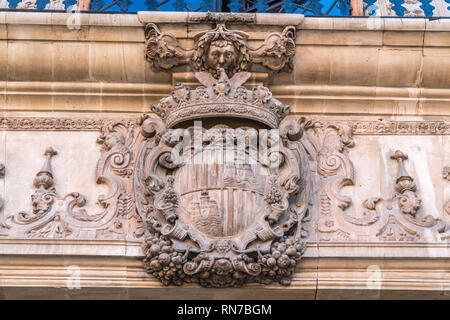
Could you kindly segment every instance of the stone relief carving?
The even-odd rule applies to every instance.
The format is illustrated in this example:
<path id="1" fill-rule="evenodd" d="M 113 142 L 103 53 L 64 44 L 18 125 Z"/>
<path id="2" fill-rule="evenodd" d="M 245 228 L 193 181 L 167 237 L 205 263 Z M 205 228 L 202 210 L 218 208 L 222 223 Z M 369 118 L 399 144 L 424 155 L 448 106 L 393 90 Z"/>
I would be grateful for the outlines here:
<path id="1" fill-rule="evenodd" d="M 38 130 L 79 131 L 99 131 L 110 122 L 122 122 L 129 126 L 135 124 L 137 120 L 136 118 L 128 119 L 116 119 L 102 118 L 98 119 L 88 118 L 63 118 L 41 117 L 0 117 L 0 129 L 7 130 Z"/>
<path id="2" fill-rule="evenodd" d="M 442 220 L 437 219 L 430 215 L 418 214 L 421 204 L 421 200 L 417 192 L 416 184 L 405 168 L 404 161 L 408 159 L 407 155 L 398 150 L 391 155 L 391 159 L 396 160 L 398 164 L 398 173 L 395 186 L 395 193 L 393 199 L 385 200 L 378 198 L 372 198 L 367 200 L 363 203 L 363 207 L 378 212 L 384 217 L 389 217 L 388 221 L 380 230 L 377 235 L 382 241 L 401 241 L 424 240 L 424 230 L 428 229 L 432 231 L 434 236 L 445 231 L 446 227 Z"/>
<path id="3" fill-rule="evenodd" d="M 204 72 L 196 73 L 197 79 L 206 86 L 201 86 L 192 91 L 179 83 L 175 86 L 171 96 L 162 99 L 159 105 L 151 105 L 151 110 L 163 120 L 166 122 L 167 126 L 171 127 L 188 120 L 197 119 L 200 117 L 219 117 L 225 113 L 235 118 L 245 117 L 255 121 L 261 122 L 273 128 L 276 128 L 289 111 L 289 107 L 282 105 L 279 101 L 272 98 L 272 94 L 266 87 L 260 86 L 256 87 L 250 92 L 240 85 L 249 78 L 250 74 L 246 72 L 236 74 L 229 80 L 223 68 L 220 68 L 221 76 L 219 80 L 214 79 L 209 73 Z"/>
<path id="4" fill-rule="evenodd" d="M 185 282 L 196 282 L 205 287 L 236 287 L 248 282 L 269 283 L 275 281 L 288 286 L 297 261 L 304 253 L 306 232 L 303 226 L 307 219 L 311 186 L 309 167 L 306 153 L 301 143 L 302 127 L 295 121 L 289 120 L 281 121 L 290 109 L 271 96 L 270 90 L 261 86 L 248 90 L 241 85 L 249 78 L 249 73 L 236 73 L 230 80 L 222 67 L 219 79 L 215 79 L 211 74 L 198 72 L 196 76 L 204 86 L 193 90 L 178 84 L 170 97 L 161 99 L 161 103 L 151 108 L 163 121 L 144 116 L 141 122 L 142 142 L 136 158 L 134 180 L 137 209 L 146 225 L 146 237 L 143 247 L 145 257 L 144 262 L 147 272 L 160 279 L 162 283 L 180 285 Z M 268 152 L 252 158 L 252 149 L 248 146 L 240 156 L 233 151 L 245 131 L 251 128 L 244 127 L 233 130 L 223 124 L 208 130 L 191 127 L 185 131 L 173 128 L 177 123 L 209 117 L 222 118 L 236 117 L 256 121 L 269 127 L 279 129 L 279 133 L 270 135 Z M 255 160 L 253 164 L 240 160 L 251 158 Z M 178 147 L 182 137 L 183 147 Z M 231 149 L 223 149 L 225 143 Z M 274 164 L 279 171 L 274 173 Z M 203 146 L 199 152 L 198 145 Z"/>
<path id="5" fill-rule="evenodd" d="M 389 121 L 367 120 L 335 120 L 331 121 L 321 120 L 316 120 L 324 126 L 329 124 L 342 125 L 346 125 L 352 129 L 352 134 L 355 135 L 450 135 L 450 122 L 444 121 Z M 138 117 L 132 118 L 84 118 L 80 117 L 72 118 L 32 117 L 0 117 L 0 130 L 47 130 L 70 131 L 98 131 L 109 122 L 124 122 L 129 126 L 135 124 Z"/>
<path id="6" fill-rule="evenodd" d="M 421 200 L 413 178 L 408 173 L 405 166 L 407 155 L 397 150 L 390 159 L 397 161 L 399 171 L 395 186 L 395 194 L 391 199 L 371 198 L 363 201 L 361 215 L 351 215 L 348 209 L 353 201 L 342 193 L 343 187 L 354 185 L 355 173 L 348 151 L 354 147 L 353 134 L 450 134 L 450 124 L 444 121 L 409 122 L 405 121 L 320 121 L 312 119 L 285 119 L 290 109 L 274 98 L 268 88 L 259 85 L 248 91 L 243 85 L 252 74 L 246 71 L 251 63 L 259 63 L 275 71 L 290 71 L 295 50 L 295 27 L 288 27 L 281 33 L 269 34 L 260 48 L 248 48 L 246 34 L 218 24 L 215 29 L 197 33 L 195 49 L 187 50 L 182 48 L 175 37 L 160 32 L 156 25 L 149 23 L 146 27 L 147 57 L 155 70 L 166 70 L 181 64 L 191 64 L 201 85 L 194 90 L 177 83 L 170 96 L 150 108 L 161 120 L 145 115 L 137 122 L 133 119 L 0 118 L 0 127 L 9 130 L 100 130 L 99 144 L 103 153 L 97 164 L 96 183 L 107 184 L 110 192 L 97 199 L 104 211 L 90 215 L 84 208 L 87 199 L 75 191 L 61 198 L 56 190 L 51 161 L 57 155 L 55 150 L 47 148 L 44 166 L 35 176 L 31 210 L 8 217 L 2 224 L 5 234 L 12 237 L 82 239 L 127 239 L 143 241 L 144 264 L 147 272 L 161 280 L 164 285 L 197 282 L 206 287 L 237 287 L 249 282 L 289 284 L 296 265 L 306 249 L 307 230 L 314 218 L 320 241 L 351 241 L 357 239 L 384 241 L 426 241 L 425 229 L 441 239 L 449 239 L 447 226 L 440 220 L 420 212 Z M 186 122 L 205 118 L 236 118 L 250 120 L 268 128 L 279 129 L 279 133 L 268 138 L 268 153 L 259 155 L 254 163 L 241 163 L 238 155 L 232 154 L 229 162 L 215 158 L 223 145 L 231 141 L 232 147 L 238 144 L 239 134 L 224 124 L 198 132 L 192 126 L 184 133 L 175 128 Z M 213 163 L 188 162 L 199 157 L 213 159 Z M 252 158 L 252 149 L 245 148 L 243 158 Z M 195 142 L 196 134 L 200 136 L 201 152 Z M 185 137 L 189 142 L 178 148 Z M 250 131 L 249 127 L 240 127 L 241 131 Z M 443 178 L 449 179 L 448 167 Z M 279 171 L 273 172 L 274 162 Z"/>
<path id="7" fill-rule="evenodd" d="M 327 241 L 333 239 L 346 240 L 350 239 L 350 235 L 344 226 L 340 226 L 340 221 L 347 224 L 366 225 L 374 222 L 377 218 L 372 215 L 361 217 L 353 217 L 346 213 L 345 209 L 349 207 L 352 202 L 350 198 L 341 194 L 341 189 L 346 186 L 351 186 L 354 182 L 354 172 L 353 165 L 348 156 L 348 149 L 353 147 L 354 143 L 351 128 L 345 124 L 337 124 L 329 123 L 325 124 L 316 120 L 301 118 L 299 121 L 303 128 L 305 133 L 302 142 L 308 153 L 311 162 L 311 166 L 316 174 L 316 184 L 315 189 L 318 195 L 316 201 L 317 205 L 316 230 L 321 236 L 320 240 Z"/>
<path id="8" fill-rule="evenodd" d="M 143 228 L 142 221 L 136 211 L 133 203 L 131 178 L 133 171 L 133 159 L 131 146 L 134 142 L 134 129 L 125 122 L 108 122 L 102 129 L 98 142 L 101 146 L 102 155 L 97 164 L 97 183 L 109 186 L 110 194 L 99 196 L 98 202 L 105 210 L 95 214 L 90 214 L 83 208 L 86 203 L 86 198 L 77 192 L 70 193 L 63 197 L 58 196 L 54 182 L 54 175 L 51 164 L 51 159 L 58 154 L 53 148 L 49 147 L 45 152 L 46 159 L 43 167 L 37 174 L 33 183 L 35 190 L 31 197 L 32 203 L 32 208 L 30 212 L 23 211 L 7 217 L 2 224 L 2 235 L 12 237 L 45 238 L 104 239 L 123 239 L 136 240 L 143 236 Z"/>
<path id="9" fill-rule="evenodd" d="M 51 160 L 57 153 L 53 148 L 49 147 L 45 152 L 46 159 L 42 168 L 37 174 L 33 182 L 36 191 L 31 195 L 32 204 L 32 208 L 31 212 L 20 212 L 16 215 L 8 217 L 4 224 L 8 230 L 14 226 L 18 226 L 14 230 L 20 229 L 26 237 L 35 238 L 35 237 L 44 238 L 67 238 L 73 233 L 73 229 L 69 227 L 65 217 L 60 217 L 66 213 L 71 216 L 74 208 L 81 208 L 85 205 L 86 201 L 84 197 L 78 193 L 74 192 L 67 195 L 61 198 L 57 196 L 51 164 Z"/>
<path id="10" fill-rule="evenodd" d="M 5 174 L 5 167 L 1 162 L 0 164 L 0 178 L 4 178 Z M 3 199 L 0 196 L 0 212 L 3 209 L 4 203 Z"/>
<path id="11" fill-rule="evenodd" d="M 350 186 L 354 184 L 354 173 L 352 164 L 345 152 L 347 147 L 353 146 L 350 127 L 339 128 L 336 124 L 308 121 L 301 120 L 305 129 L 305 136 L 310 137 L 309 155 L 316 155 L 317 171 L 321 181 L 317 181 L 318 189 L 316 230 L 320 241 L 341 241 L 361 239 L 368 241 L 424 241 L 445 239 L 448 227 L 444 222 L 431 216 L 419 212 L 421 201 L 414 181 L 405 168 L 404 161 L 408 159 L 407 155 L 399 151 L 394 152 L 390 158 L 398 162 L 398 175 L 395 186 L 395 194 L 393 198 L 385 200 L 378 197 L 366 199 L 362 204 L 363 210 L 358 216 L 351 216 L 344 210 L 351 205 L 351 199 L 338 193 L 345 186 Z M 325 139 L 327 131 L 331 138 Z"/>
<path id="12" fill-rule="evenodd" d="M 197 72 L 207 71 L 217 80 L 220 76 L 219 70 L 223 68 L 228 77 L 232 77 L 236 73 L 248 70 L 252 63 L 259 63 L 273 71 L 292 71 L 292 60 L 295 54 L 295 44 L 296 30 L 294 26 L 288 26 L 280 33 L 275 32 L 268 35 L 262 45 L 257 48 L 249 48 L 247 41 L 249 34 L 238 30 L 228 30 L 224 23 L 218 23 L 215 29 L 200 32 L 194 36 L 195 48 L 183 49 L 175 37 L 167 33 L 162 33 L 155 24 L 150 23 L 145 26 L 146 44 L 146 58 L 154 71 L 168 70 L 176 66 L 190 63 L 193 70 Z"/>
<path id="13" fill-rule="evenodd" d="M 293 69 L 293 60 L 295 53 L 295 46 L 296 30 L 294 26 L 288 26 L 281 33 L 272 33 L 268 35 L 260 47 L 250 52 L 253 63 L 260 63 L 271 70 L 291 72 Z"/>
<path id="14" fill-rule="evenodd" d="M 166 33 L 162 33 L 156 25 L 152 23 L 148 23 L 145 27 L 146 49 L 145 56 L 147 61 L 149 61 L 153 70 L 158 71 L 167 70 L 179 65 L 185 64 L 189 62 L 190 50 L 184 50 L 178 42 L 176 38 L 170 34 Z"/>
<path id="15" fill-rule="evenodd" d="M 383 225 L 377 233 L 377 237 L 383 241 L 406 241 L 425 240 L 425 230 L 430 230 L 432 235 L 439 239 L 439 235 L 444 233 L 447 228 L 443 221 L 432 216 L 419 213 L 421 202 L 414 179 L 410 176 L 405 167 L 404 161 L 408 160 L 408 156 L 397 149 L 390 158 L 397 161 L 398 165 L 398 173 L 395 185 L 395 194 L 391 199 L 385 200 L 378 198 L 369 198 L 362 203 L 363 207 L 373 212 L 377 212 L 380 216 Z"/>
<path id="16" fill-rule="evenodd" d="M 348 120 L 342 121 L 334 121 L 330 123 L 345 124 L 351 127 L 354 135 L 431 135 L 446 135 L 450 134 L 450 123 L 446 121 L 385 121 L 363 120 Z M 320 121 L 325 124 L 330 122 Z"/>
<path id="17" fill-rule="evenodd" d="M 250 63 L 250 58 L 249 49 L 247 43 L 248 34 L 244 32 L 236 30 L 228 30 L 224 24 L 218 24 L 215 29 L 197 33 L 194 37 L 195 46 L 192 53 L 191 60 L 191 66 L 196 71 L 205 71 L 212 75 L 216 79 L 220 77 L 219 69 L 223 68 L 229 77 L 233 76 L 235 73 L 247 70 Z"/>

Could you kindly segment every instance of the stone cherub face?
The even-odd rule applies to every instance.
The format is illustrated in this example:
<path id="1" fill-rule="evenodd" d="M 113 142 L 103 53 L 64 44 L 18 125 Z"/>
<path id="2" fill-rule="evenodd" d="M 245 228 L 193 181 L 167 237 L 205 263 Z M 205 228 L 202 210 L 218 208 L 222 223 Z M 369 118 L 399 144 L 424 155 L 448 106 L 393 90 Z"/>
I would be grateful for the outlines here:
<path id="1" fill-rule="evenodd" d="M 223 40 L 219 40 L 211 43 L 208 50 L 206 58 L 206 64 L 208 68 L 214 70 L 218 70 L 222 68 L 226 71 L 230 70 L 235 66 L 237 58 L 236 50 L 231 42 Z"/>
<path id="2" fill-rule="evenodd" d="M 250 61 L 249 49 L 247 45 L 247 41 L 248 35 L 240 31 L 226 29 L 225 25 L 219 23 L 215 29 L 200 33 L 195 36 L 195 46 L 191 58 L 191 65 L 196 72 L 209 72 L 215 79 L 219 79 L 221 72 L 222 68 L 230 79 L 237 72 L 245 71 L 248 68 Z"/>

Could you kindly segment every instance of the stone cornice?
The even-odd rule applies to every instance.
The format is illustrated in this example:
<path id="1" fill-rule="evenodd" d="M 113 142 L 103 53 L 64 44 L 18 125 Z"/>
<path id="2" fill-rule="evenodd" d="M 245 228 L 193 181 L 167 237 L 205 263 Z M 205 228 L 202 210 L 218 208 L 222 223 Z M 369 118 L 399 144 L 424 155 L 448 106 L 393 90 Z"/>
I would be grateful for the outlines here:
<path id="1" fill-rule="evenodd" d="M 331 17 L 305 17 L 299 14 L 274 14 L 253 13 L 249 14 L 238 14 L 238 18 L 229 20 L 230 23 L 247 23 L 252 22 L 258 25 L 271 25 L 276 26 L 297 25 L 304 30 L 332 30 L 375 31 L 379 30 L 392 31 L 450 31 L 450 18 L 441 17 L 437 19 L 419 18 L 412 19 L 404 18 L 394 18 L 344 17 L 335 18 Z M 142 11 L 135 14 L 124 14 L 84 13 L 80 14 L 82 25 L 91 26 L 134 27 L 138 27 L 149 22 L 155 23 L 190 24 L 212 21 L 206 17 L 207 13 L 189 12 L 158 12 Z M 66 25 L 68 19 L 73 13 L 49 12 L 0 12 L 0 24 L 41 25 Z M 366 23 L 375 19 L 378 23 Z"/>
<path id="2" fill-rule="evenodd" d="M 146 277 L 138 257 L 132 254 L 85 255 L 83 249 L 76 255 L 71 254 L 70 246 L 74 249 L 83 248 L 83 243 L 72 243 L 56 254 L 42 255 L 38 253 L 31 254 L 32 248 L 28 247 L 24 254 L 2 253 L 0 260 L 1 269 L 0 282 L 2 287 L 1 298 L 12 299 L 16 297 L 24 298 L 24 288 L 28 298 L 42 298 L 42 290 L 45 289 L 45 298 L 71 298 L 80 296 L 86 299 L 107 297 L 111 298 L 134 299 L 142 298 L 151 299 L 188 299 L 192 297 L 198 299 L 249 299 L 264 299 L 268 297 L 274 299 L 377 298 L 449 298 L 450 290 L 449 266 L 447 257 L 414 257 L 399 259 L 392 256 L 381 248 L 370 244 L 370 252 L 380 252 L 379 257 L 350 257 L 343 258 L 327 256 L 315 257 L 307 256 L 302 259 L 297 267 L 290 287 L 285 287 L 275 284 L 265 286 L 258 284 L 249 284 L 241 288 L 225 289 L 217 290 L 190 284 L 176 290 L 165 288 L 154 278 Z M 9 246 L 18 252 L 26 246 L 1 241 L 2 247 Z M 123 252 L 131 252 L 133 244 L 123 243 Z M 49 246 L 58 247 L 57 241 L 48 241 Z M 409 252 L 414 253 L 418 246 L 416 243 Z M 79 278 L 79 283 L 73 278 L 75 270 Z M 67 287 L 69 285 L 79 285 L 79 289 Z M 348 245 L 348 250 L 355 250 L 354 246 Z M 368 244 L 362 250 L 367 251 Z M 330 252 L 336 250 L 330 247 Z"/>

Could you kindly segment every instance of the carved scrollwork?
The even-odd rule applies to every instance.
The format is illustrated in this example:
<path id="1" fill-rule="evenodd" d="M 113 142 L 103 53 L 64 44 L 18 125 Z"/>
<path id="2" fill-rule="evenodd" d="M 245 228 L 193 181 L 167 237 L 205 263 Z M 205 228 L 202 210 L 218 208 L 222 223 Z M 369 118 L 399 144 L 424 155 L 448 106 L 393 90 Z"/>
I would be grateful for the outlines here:
<path id="1" fill-rule="evenodd" d="M 216 79 L 220 77 L 220 68 L 224 69 L 230 79 L 234 74 L 249 70 L 251 63 L 259 63 L 271 70 L 276 72 L 283 71 L 291 72 L 293 68 L 293 58 L 295 54 L 295 44 L 296 30 L 294 26 L 288 26 L 281 33 L 275 32 L 269 34 L 262 45 L 254 49 L 249 47 L 247 41 L 249 35 L 243 31 L 227 29 L 224 22 L 217 21 L 215 29 L 200 32 L 194 36 L 195 47 L 183 49 L 175 37 L 167 33 L 162 33 L 155 24 L 150 23 L 145 26 L 146 46 L 146 58 L 150 63 L 153 70 L 158 71 L 167 70 L 177 66 L 189 63 L 195 72 L 206 72 Z"/>
<path id="2" fill-rule="evenodd" d="M 350 234 L 346 230 L 348 225 L 370 225 L 378 220 L 378 216 L 373 214 L 364 214 L 360 216 L 353 216 L 344 211 L 350 206 L 352 201 L 350 197 L 341 194 L 341 190 L 346 186 L 352 186 L 354 183 L 354 170 L 353 165 L 348 156 L 348 150 L 355 145 L 352 135 L 352 129 L 344 123 L 323 123 L 319 121 L 302 118 L 299 121 L 305 132 L 302 142 L 309 155 L 312 164 L 316 169 L 319 188 L 317 226 L 317 230 L 321 236 L 321 240 L 346 240 L 350 238 Z"/>
<path id="3" fill-rule="evenodd" d="M 99 196 L 98 202 L 105 210 L 91 215 L 83 208 L 87 201 L 79 192 L 72 192 L 63 197 L 58 196 L 54 182 L 54 176 L 51 166 L 51 159 L 58 153 L 52 148 L 47 148 L 45 153 L 46 159 L 43 167 L 37 174 L 34 180 L 35 191 L 31 197 L 32 212 L 23 211 L 17 214 L 8 216 L 2 225 L 6 228 L 9 236 L 23 236 L 33 238 L 56 238 L 119 239 L 123 238 L 138 239 L 143 235 L 143 229 L 142 220 L 135 210 L 133 194 L 130 189 L 133 172 L 133 145 L 135 137 L 134 130 L 135 125 L 130 126 L 127 121 L 122 122 L 112 121 L 105 124 L 101 129 L 100 135 L 97 141 L 101 147 L 102 154 L 97 166 L 97 183 L 101 184 L 105 183 L 109 188 L 109 194 Z"/>
<path id="4" fill-rule="evenodd" d="M 421 200 L 418 194 L 416 185 L 413 179 L 406 169 L 404 162 L 408 159 L 407 154 L 397 150 L 390 155 L 390 158 L 398 162 L 398 173 L 394 187 L 395 193 L 392 199 L 385 200 L 380 198 L 371 198 L 363 202 L 363 206 L 368 209 L 373 213 L 377 212 L 380 216 L 380 220 L 377 225 L 379 229 L 376 235 L 380 241 L 414 241 L 425 240 L 425 235 L 424 230 L 428 228 L 433 236 L 438 237 L 445 232 L 446 226 L 442 220 L 437 219 L 430 215 L 424 215 L 419 213 L 421 206 Z"/>
<path id="5" fill-rule="evenodd" d="M 292 72 L 293 68 L 293 59 L 295 55 L 295 46 L 296 30 L 294 26 L 288 26 L 280 33 L 275 32 L 268 35 L 261 46 L 258 48 L 250 51 L 253 64 L 254 63 L 259 63 L 271 70 L 276 71 Z"/>
<path id="6" fill-rule="evenodd" d="M 179 65 L 188 63 L 189 59 L 189 51 L 183 49 L 180 45 L 175 37 L 167 33 L 162 33 L 154 23 L 149 23 L 145 26 L 146 48 L 145 56 L 147 61 L 149 61 L 151 66 L 154 71 L 158 71 L 167 70 Z"/>
<path id="7" fill-rule="evenodd" d="M 305 250 L 302 232 L 296 233 L 296 229 L 302 230 L 301 226 L 307 208 L 299 194 L 298 179 L 283 175 L 278 178 L 273 176 L 264 197 L 257 189 L 257 182 L 253 176 L 247 176 L 246 180 L 238 182 L 231 173 L 237 168 L 224 165 L 216 168 L 224 178 L 224 196 L 230 199 L 248 199 L 249 208 L 260 205 L 259 197 L 267 203 L 266 214 L 258 216 L 256 212 L 241 212 L 243 220 L 236 227 L 229 219 L 228 226 L 224 213 L 232 214 L 234 203 L 220 203 L 220 194 L 211 186 L 207 185 L 214 176 L 206 178 L 199 186 L 191 186 L 199 194 L 190 200 L 188 185 L 196 183 L 185 175 L 198 174 L 199 167 L 186 165 L 170 170 L 171 174 L 166 180 L 149 175 L 143 181 L 136 175 L 135 180 L 136 189 L 141 190 L 144 185 L 148 191 L 137 205 L 146 216 L 148 234 L 143 248 L 145 256 L 144 262 L 147 271 L 166 284 L 180 285 L 184 282 L 198 281 L 202 286 L 215 287 L 242 286 L 246 281 L 268 283 L 275 281 L 288 285 L 296 263 Z M 151 152 L 149 158 L 138 161 L 138 172 L 145 173 L 152 166 L 155 174 L 159 169 L 160 163 L 151 159 L 158 157 Z M 161 152 L 151 139 L 143 144 L 140 154 L 146 154 L 145 149 Z M 296 199 L 286 221 L 280 224 L 281 217 L 287 214 L 289 208 L 288 199 Z M 253 224 L 247 219 L 245 215 L 255 215 Z M 290 156 L 285 165 L 292 166 L 291 159 L 298 159 Z M 250 167 L 241 168 L 251 175 Z M 227 185 L 234 186 L 239 189 L 227 189 Z M 242 210 L 238 202 L 236 210 Z M 141 167 L 145 162 L 148 166 Z M 298 178 L 302 174 L 296 173 Z M 242 192 L 238 187 L 242 186 Z"/>
<path id="8" fill-rule="evenodd" d="M 56 191 L 51 163 L 52 158 L 58 153 L 50 146 L 45 152 L 46 159 L 42 168 L 37 174 L 33 183 L 36 191 L 31 195 L 32 205 L 32 212 L 21 211 L 16 215 L 9 216 L 3 225 L 13 233 L 19 232 L 30 238 L 34 238 L 38 237 L 43 238 L 63 238 L 71 236 L 73 230 L 69 226 L 69 216 L 75 215 L 79 212 L 73 208 L 82 208 L 86 202 L 84 197 L 78 193 L 71 193 L 62 198 L 59 198 Z"/>
<path id="9" fill-rule="evenodd" d="M 105 208 L 100 220 L 107 222 L 96 228 L 97 237 L 117 238 L 130 237 L 132 239 L 139 239 L 143 234 L 143 223 L 139 215 L 135 212 L 134 205 L 133 193 L 130 186 L 133 173 L 134 161 L 133 147 L 135 140 L 135 126 L 119 121 L 112 121 L 101 128 L 101 133 L 97 141 L 101 146 L 103 153 L 97 165 L 97 183 L 106 183 L 109 187 L 110 193 L 106 195 L 100 195 L 97 202 Z"/>

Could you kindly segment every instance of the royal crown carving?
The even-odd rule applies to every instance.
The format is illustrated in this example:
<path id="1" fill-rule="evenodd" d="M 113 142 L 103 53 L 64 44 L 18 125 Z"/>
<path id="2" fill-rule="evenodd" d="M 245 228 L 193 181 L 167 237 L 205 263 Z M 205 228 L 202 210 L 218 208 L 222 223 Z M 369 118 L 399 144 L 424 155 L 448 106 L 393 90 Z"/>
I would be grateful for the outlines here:
<path id="1" fill-rule="evenodd" d="M 263 123 L 271 128 L 277 128 L 282 120 L 289 112 L 289 107 L 284 105 L 278 100 L 273 98 L 271 93 L 268 88 L 262 86 L 258 86 L 248 91 L 242 84 L 250 77 L 250 73 L 246 72 L 241 72 L 237 73 L 229 80 L 224 69 L 220 68 L 221 75 L 219 79 L 215 79 L 210 73 L 204 72 L 196 72 L 196 78 L 204 85 L 192 90 L 181 84 L 177 84 L 174 88 L 171 96 L 162 99 L 159 104 L 151 106 L 151 110 L 161 118 L 165 123 L 167 127 L 172 127 L 185 121 L 203 118 L 220 117 L 224 118 L 229 117 L 234 118 L 247 119 Z"/>

